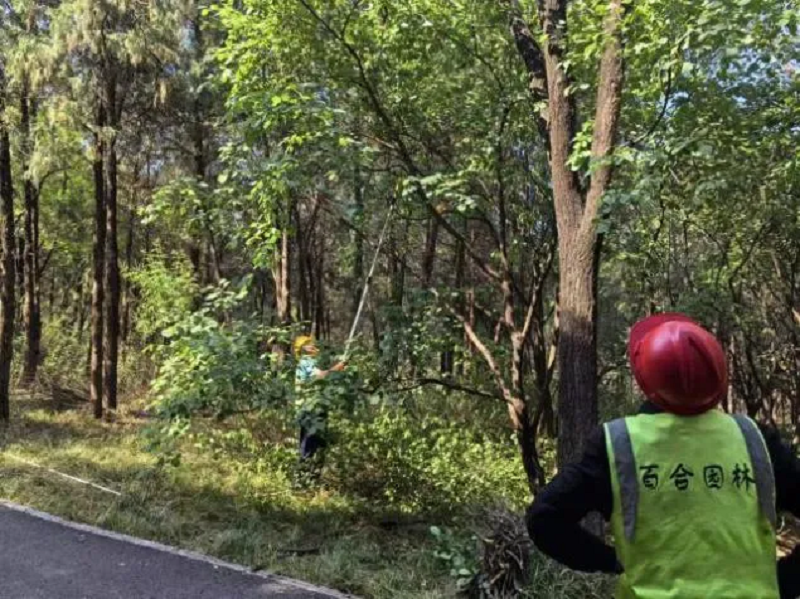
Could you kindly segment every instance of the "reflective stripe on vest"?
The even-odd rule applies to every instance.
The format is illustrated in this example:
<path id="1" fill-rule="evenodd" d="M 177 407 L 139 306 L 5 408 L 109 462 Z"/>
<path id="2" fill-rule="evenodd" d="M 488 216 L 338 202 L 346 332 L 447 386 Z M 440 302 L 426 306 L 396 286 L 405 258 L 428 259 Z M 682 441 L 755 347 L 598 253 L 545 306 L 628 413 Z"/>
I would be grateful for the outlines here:
<path id="1" fill-rule="evenodd" d="M 619 419 L 605 424 L 614 452 L 614 466 L 619 483 L 621 498 L 621 508 L 626 539 L 632 542 L 635 532 L 639 493 L 639 484 L 634 454 L 631 439 L 625 419 Z M 770 459 L 760 432 L 752 420 L 745 415 L 732 415 L 743 435 L 754 473 L 759 506 L 764 516 L 774 528 L 776 524 L 775 489 L 774 476 Z"/>
<path id="2" fill-rule="evenodd" d="M 624 418 L 610 422 L 606 425 L 614 451 L 614 464 L 619 482 L 621 494 L 621 504 L 624 526 L 625 536 L 628 541 L 632 541 L 635 530 L 636 513 L 638 502 L 638 480 L 634 455 L 630 435 Z"/>
<path id="3" fill-rule="evenodd" d="M 777 521 L 776 514 L 774 472 L 762 435 L 753 421 L 748 417 L 737 413 L 733 418 L 737 423 L 744 437 L 748 452 L 755 475 L 755 482 L 759 505 L 762 512 L 774 529 Z"/>

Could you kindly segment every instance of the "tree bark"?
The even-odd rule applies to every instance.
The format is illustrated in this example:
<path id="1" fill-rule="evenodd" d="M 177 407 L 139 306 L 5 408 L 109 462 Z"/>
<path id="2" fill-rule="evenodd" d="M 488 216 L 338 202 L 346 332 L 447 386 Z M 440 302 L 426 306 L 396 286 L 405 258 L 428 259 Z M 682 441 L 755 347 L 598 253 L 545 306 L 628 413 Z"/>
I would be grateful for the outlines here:
<path id="1" fill-rule="evenodd" d="M 110 118 L 111 134 L 106 143 L 105 177 L 106 257 L 105 279 L 106 289 L 106 319 L 104 331 L 103 391 L 106 407 L 112 410 L 117 409 L 118 359 L 118 353 L 120 322 L 120 288 L 118 254 L 117 217 L 117 148 L 116 137 L 118 133 L 119 119 L 116 91 L 116 77 L 111 75 L 106 88 L 106 110 Z"/>
<path id="2" fill-rule="evenodd" d="M 25 248 L 24 257 L 24 324 L 26 332 L 26 352 L 23 366 L 22 383 L 29 384 L 35 381 L 40 360 L 41 328 L 41 317 L 39 307 L 39 215 L 39 191 L 27 171 L 33 149 L 33 140 L 31 135 L 30 126 L 36 115 L 36 103 L 30 96 L 30 86 L 26 75 L 23 79 L 21 105 L 21 125 L 23 138 L 25 166 L 24 195 L 25 206 L 24 229 Z"/>
<path id="3" fill-rule="evenodd" d="M 563 465 L 578 460 L 582 454 L 585 441 L 598 421 L 596 341 L 596 300 L 594 292 L 596 277 L 592 255 L 594 239 L 588 238 L 579 243 L 566 244 L 560 248 L 560 303 L 559 310 L 560 334 L 558 350 L 559 384 L 558 413 L 559 417 L 558 454 L 559 465 Z"/>
<path id="4" fill-rule="evenodd" d="M 523 464 L 531 494 L 536 495 L 541 485 L 545 483 L 544 471 L 540 463 L 536 446 L 537 440 L 537 433 L 535 424 L 530 414 L 528 403 L 526 399 L 524 385 L 523 355 L 525 340 L 521 332 L 515 331 L 512 335 L 512 397 L 508 404 L 509 413 L 515 430 Z"/>
<path id="5" fill-rule="evenodd" d="M 0 298 L 0 419 L 8 423 L 10 415 L 10 385 L 15 317 L 15 253 L 14 208 L 9 134 L 6 122 L 5 104 L 6 92 L 6 83 L 4 67 L 0 65 L 0 216 L 2 220 L 3 280 Z"/>
<path id="6" fill-rule="evenodd" d="M 291 213 L 288 209 L 284 209 L 281 220 L 282 224 L 282 229 L 280 243 L 276 256 L 276 263 L 273 269 L 273 275 L 276 285 L 276 301 L 277 315 L 278 319 L 281 324 L 289 324 L 291 321 L 291 285 L 290 280 L 291 266 L 291 239 L 289 231 Z"/>
<path id="7" fill-rule="evenodd" d="M 106 214 L 104 180 L 104 161 L 105 145 L 102 137 L 106 119 L 105 112 L 100 101 L 95 121 L 93 171 L 95 199 L 95 232 L 93 244 L 93 266 L 91 324 L 90 398 L 94 406 L 94 417 L 100 419 L 103 414 L 103 369 L 104 287 L 106 232 Z"/>

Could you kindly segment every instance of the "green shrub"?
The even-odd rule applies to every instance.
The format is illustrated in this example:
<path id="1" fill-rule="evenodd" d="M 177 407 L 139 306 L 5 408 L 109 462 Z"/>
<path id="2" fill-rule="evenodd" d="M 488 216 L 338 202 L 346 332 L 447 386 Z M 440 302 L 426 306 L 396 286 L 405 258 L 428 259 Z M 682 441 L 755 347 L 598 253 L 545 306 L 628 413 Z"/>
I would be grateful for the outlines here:
<path id="1" fill-rule="evenodd" d="M 371 413 L 363 411 L 354 419 L 335 418 L 331 425 L 335 438 L 327 460 L 329 481 L 341 491 L 386 505 L 403 512 L 431 512 L 452 510 L 455 506 L 464 507 L 494 502 L 501 498 L 518 507 L 527 501 L 527 485 L 513 440 L 499 441 L 480 431 L 456 425 L 441 417 L 425 415 L 414 418 L 400 408 L 383 407 Z"/>
<path id="2" fill-rule="evenodd" d="M 259 347 L 265 337 L 271 334 L 288 335 L 288 330 L 269 331 L 247 319 L 238 319 L 227 317 L 246 296 L 246 284 L 235 290 L 224 282 L 219 288 L 207 293 L 200 308 L 185 315 L 163 331 L 164 342 L 151 348 L 161 363 L 158 374 L 152 385 L 158 415 L 165 420 L 188 418 L 197 415 L 213 416 L 220 419 L 235 413 L 259 409 L 285 402 L 292 385 L 287 368 L 273 368 L 268 359 L 259 352 Z"/>
<path id="3" fill-rule="evenodd" d="M 132 284 L 136 286 L 138 293 L 134 322 L 137 333 L 145 340 L 158 343 L 157 335 L 189 315 L 199 294 L 199 289 L 194 277 L 191 264 L 183 254 L 168 256 L 161 252 L 156 252 L 148 256 L 143 266 L 126 273 Z"/>
<path id="4" fill-rule="evenodd" d="M 88 378 L 88 359 L 89 331 L 85 330 L 82 338 L 78 336 L 73 323 L 65 316 L 53 315 L 43 321 L 42 332 L 42 346 L 44 353 L 44 357 L 40 371 L 40 376 L 50 381 L 58 381 L 59 385 L 80 388 L 86 387 Z M 19 336 L 20 346 L 15 356 L 21 363 L 24 349 L 23 344 L 24 338 Z"/>

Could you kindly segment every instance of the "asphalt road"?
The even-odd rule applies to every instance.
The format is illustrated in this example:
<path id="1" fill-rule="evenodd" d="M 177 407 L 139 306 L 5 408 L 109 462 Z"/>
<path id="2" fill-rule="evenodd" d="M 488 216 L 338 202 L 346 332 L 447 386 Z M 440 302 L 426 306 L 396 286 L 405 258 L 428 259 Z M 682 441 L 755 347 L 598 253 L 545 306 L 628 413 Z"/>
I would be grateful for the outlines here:
<path id="1" fill-rule="evenodd" d="M 186 552 L 80 525 L 76 525 L 10 504 L 0 503 L 0 599 L 308 599 L 343 599 L 343 595 L 281 577 L 251 573 L 242 568 Z"/>

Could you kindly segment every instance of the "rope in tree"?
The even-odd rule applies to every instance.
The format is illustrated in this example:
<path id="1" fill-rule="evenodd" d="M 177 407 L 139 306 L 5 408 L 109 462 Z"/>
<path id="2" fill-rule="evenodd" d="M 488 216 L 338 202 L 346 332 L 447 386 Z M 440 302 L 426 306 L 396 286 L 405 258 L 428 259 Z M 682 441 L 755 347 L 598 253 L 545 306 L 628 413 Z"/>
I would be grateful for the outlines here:
<path id="1" fill-rule="evenodd" d="M 394 204 L 392 204 L 387 213 L 369 271 L 366 278 L 355 317 L 351 327 L 349 335 L 346 342 L 343 360 L 346 360 L 350 352 L 351 346 L 354 339 L 365 303 L 368 292 L 377 263 L 377 262 L 389 223 L 394 210 Z"/>

